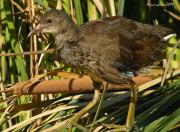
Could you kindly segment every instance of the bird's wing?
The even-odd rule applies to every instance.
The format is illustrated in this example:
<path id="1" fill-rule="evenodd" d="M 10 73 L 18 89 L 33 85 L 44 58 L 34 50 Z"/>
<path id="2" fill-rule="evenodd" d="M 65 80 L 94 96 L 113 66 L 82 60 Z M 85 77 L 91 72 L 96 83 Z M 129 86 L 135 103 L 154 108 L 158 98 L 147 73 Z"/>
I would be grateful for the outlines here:
<path id="1" fill-rule="evenodd" d="M 101 20 L 90 22 L 84 24 L 79 27 L 80 33 L 79 38 L 80 42 L 85 49 L 90 48 L 94 49 L 97 53 L 99 53 L 102 58 L 108 61 L 119 63 L 121 63 L 117 65 L 123 65 L 126 67 L 133 64 L 134 57 L 135 57 L 131 46 L 135 42 L 133 42 L 136 36 L 129 31 L 126 26 L 128 26 L 125 21 L 127 20 L 122 17 L 121 17 L 115 16 L 117 17 L 106 18 Z M 129 34 L 130 36 L 127 35 Z"/>
<path id="2" fill-rule="evenodd" d="M 79 39 L 82 46 L 85 49 L 91 48 L 99 54 L 96 56 L 99 60 L 99 66 L 97 72 L 101 77 L 105 79 L 115 83 L 122 82 L 122 80 L 128 77 L 125 71 L 132 70 L 136 70 L 153 62 L 153 58 L 157 57 L 162 55 L 162 48 L 163 44 L 160 38 L 165 35 L 168 30 L 166 28 L 156 27 L 145 24 L 141 24 L 125 18 L 121 17 L 114 17 L 110 18 L 107 18 L 99 21 L 91 22 L 85 24 L 79 27 L 80 32 Z"/>
<path id="3" fill-rule="evenodd" d="M 132 53 L 128 47 L 128 44 L 125 44 L 124 40 L 120 40 L 121 38 L 121 37 L 118 31 L 119 31 L 115 25 L 113 25 L 103 22 L 105 21 L 100 22 L 97 22 L 95 26 L 94 23 L 90 23 L 85 26 L 82 27 L 80 31 L 80 36 L 79 40 L 81 40 L 82 46 L 82 47 L 87 48 L 92 48 L 105 58 L 107 58 L 111 60 L 115 60 L 121 62 L 122 62 L 123 59 L 132 59 Z M 122 59 L 120 59 L 121 57 Z"/>

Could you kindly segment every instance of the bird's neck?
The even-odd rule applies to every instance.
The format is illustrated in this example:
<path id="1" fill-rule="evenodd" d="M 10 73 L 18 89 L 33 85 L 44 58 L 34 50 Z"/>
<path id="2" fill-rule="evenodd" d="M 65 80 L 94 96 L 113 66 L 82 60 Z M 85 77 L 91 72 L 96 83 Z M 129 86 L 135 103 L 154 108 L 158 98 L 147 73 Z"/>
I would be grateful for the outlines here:
<path id="1" fill-rule="evenodd" d="M 55 41 L 56 41 L 55 43 L 58 49 L 62 48 L 65 44 L 68 44 L 68 42 L 76 42 L 78 41 L 78 37 L 79 31 L 77 26 L 73 23 L 68 26 L 70 27 L 68 27 L 64 30 L 59 33 L 55 36 Z"/>

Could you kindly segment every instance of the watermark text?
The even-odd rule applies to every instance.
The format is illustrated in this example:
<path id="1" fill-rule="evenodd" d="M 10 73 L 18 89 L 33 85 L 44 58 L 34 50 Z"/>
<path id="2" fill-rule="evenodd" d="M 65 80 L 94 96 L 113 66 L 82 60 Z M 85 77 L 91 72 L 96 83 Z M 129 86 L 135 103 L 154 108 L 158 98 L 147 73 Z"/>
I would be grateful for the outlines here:
<path id="1" fill-rule="evenodd" d="M 171 2 L 167 3 L 169 2 L 162 4 L 159 3 L 155 4 L 147 2 L 147 6 L 151 6 L 158 7 L 162 6 L 160 7 L 165 6 L 174 6 L 174 3 L 169 3 Z"/>

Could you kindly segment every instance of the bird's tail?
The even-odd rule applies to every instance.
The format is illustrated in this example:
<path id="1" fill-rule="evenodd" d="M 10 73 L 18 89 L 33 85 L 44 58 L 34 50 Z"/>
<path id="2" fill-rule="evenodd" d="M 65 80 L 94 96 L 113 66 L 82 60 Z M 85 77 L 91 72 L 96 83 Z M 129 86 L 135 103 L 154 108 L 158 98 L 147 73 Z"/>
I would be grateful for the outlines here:
<path id="1" fill-rule="evenodd" d="M 170 37 L 168 37 L 164 39 L 164 37 L 169 36 L 169 35 L 172 36 L 171 34 L 173 34 L 173 31 L 170 29 L 166 27 L 158 26 L 154 26 L 148 25 L 150 26 L 152 26 L 148 28 L 150 33 L 154 36 L 158 36 L 162 41 L 168 40 L 166 39 Z"/>

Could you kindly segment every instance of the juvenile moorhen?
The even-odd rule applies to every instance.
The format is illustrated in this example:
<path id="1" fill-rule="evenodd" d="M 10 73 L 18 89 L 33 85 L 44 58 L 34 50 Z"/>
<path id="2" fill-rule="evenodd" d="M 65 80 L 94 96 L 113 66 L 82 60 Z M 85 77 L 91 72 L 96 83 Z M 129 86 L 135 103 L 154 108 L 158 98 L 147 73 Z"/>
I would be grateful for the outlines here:
<path id="1" fill-rule="evenodd" d="M 133 125 L 134 117 L 134 112 L 131 111 L 135 109 L 136 97 L 136 92 L 135 88 L 132 84 L 133 83 L 131 79 L 132 75 L 130 72 L 135 72 L 146 66 L 151 65 L 156 61 L 162 59 L 163 55 L 163 50 L 165 46 L 163 41 L 163 37 L 171 33 L 169 29 L 164 27 L 145 24 L 134 21 L 121 16 L 117 16 L 105 18 L 99 20 L 88 22 L 79 26 L 79 27 L 75 25 L 71 18 L 63 11 L 53 9 L 46 12 L 42 17 L 38 25 L 31 31 L 29 35 L 40 33 L 51 33 L 55 38 L 55 47 L 58 58 L 65 64 L 74 68 L 79 69 L 85 73 L 91 76 L 92 80 L 96 82 L 101 82 L 106 88 L 108 83 L 118 84 L 127 83 L 131 84 L 131 100 L 127 119 L 126 124 L 127 131 L 129 131 Z M 68 122 L 70 126 L 75 122 L 76 122 L 99 101 L 99 89 L 95 87 L 95 92 L 94 97 L 92 102 L 87 105 L 84 109 L 74 115 Z"/>

